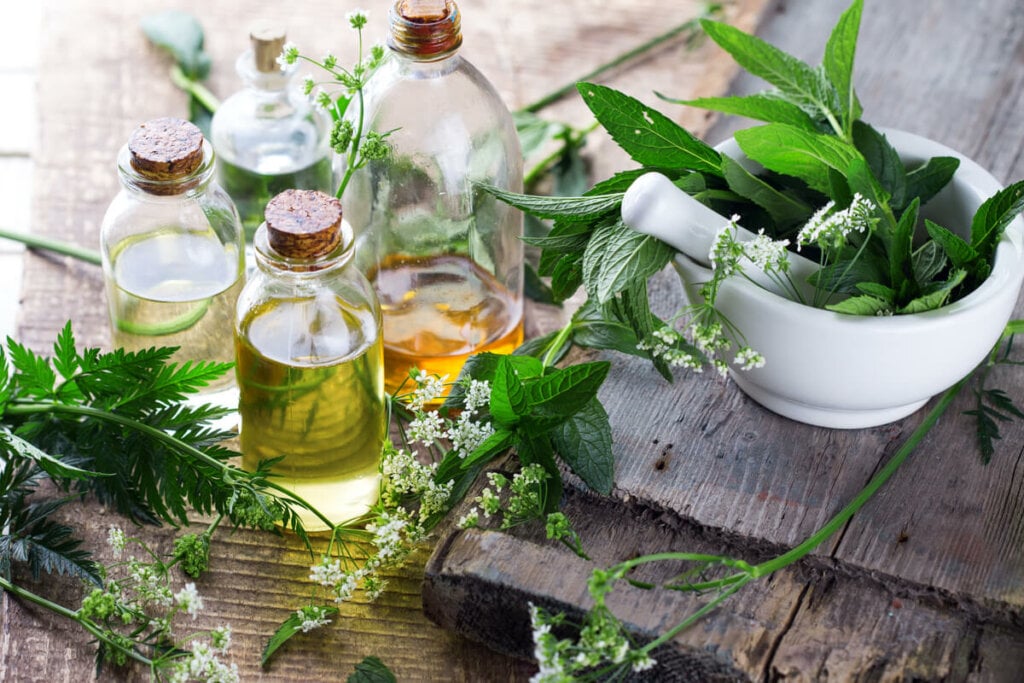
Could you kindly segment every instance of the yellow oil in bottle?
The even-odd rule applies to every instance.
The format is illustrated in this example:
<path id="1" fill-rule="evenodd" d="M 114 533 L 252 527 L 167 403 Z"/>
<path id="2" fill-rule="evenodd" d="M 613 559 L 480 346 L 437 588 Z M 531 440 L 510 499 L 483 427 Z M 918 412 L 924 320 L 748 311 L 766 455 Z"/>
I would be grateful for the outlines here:
<path id="1" fill-rule="evenodd" d="M 523 339 L 522 302 L 476 263 L 463 256 L 441 255 L 425 258 L 389 257 L 371 277 L 379 296 L 383 317 L 385 389 L 394 394 L 407 379 L 411 367 L 417 367 L 426 372 L 455 379 L 468 356 L 480 352 L 509 353 L 520 345 Z"/>
<path id="2" fill-rule="evenodd" d="M 284 456 L 272 469 L 276 481 L 311 503 L 336 524 L 362 515 L 376 502 L 379 491 L 379 459 L 385 435 L 385 413 L 382 396 L 383 368 L 381 339 L 370 310 L 341 310 L 322 301 L 278 299 L 253 307 L 242 320 L 236 338 L 236 371 L 240 393 L 239 410 L 243 426 L 240 437 L 244 469 L 254 470 L 262 460 Z M 306 514 L 300 516 L 309 532 L 328 529 L 319 518 Z"/>
<path id="3" fill-rule="evenodd" d="M 225 247 L 213 234 L 157 231 L 127 239 L 111 249 L 111 276 L 106 277 L 114 346 L 134 351 L 155 346 L 176 346 L 180 348 L 172 358 L 176 361 L 199 360 L 229 362 L 234 360 L 232 346 L 224 335 L 232 328 L 237 299 L 243 285 L 237 250 Z M 208 390 L 222 388 L 234 382 L 230 373 L 218 382 L 209 386 Z M 197 279 L 197 272 L 205 276 Z"/>

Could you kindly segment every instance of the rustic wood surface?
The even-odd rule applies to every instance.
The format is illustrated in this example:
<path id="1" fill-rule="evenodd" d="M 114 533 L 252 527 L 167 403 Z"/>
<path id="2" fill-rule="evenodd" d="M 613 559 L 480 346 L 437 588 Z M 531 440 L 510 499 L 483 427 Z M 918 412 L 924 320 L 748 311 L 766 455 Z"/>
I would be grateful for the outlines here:
<path id="1" fill-rule="evenodd" d="M 734 598 L 715 614 L 677 638 L 665 680 L 946 680 L 1019 681 L 1024 665 L 1024 426 L 1007 423 L 991 465 L 979 463 L 970 420 L 961 413 L 973 406 L 965 391 L 887 486 L 813 557 Z M 686 376 L 667 386 L 641 361 L 616 357 L 602 396 L 613 426 L 618 505 L 583 498 L 570 506 L 572 521 L 581 527 L 584 545 L 600 567 L 645 552 L 669 549 L 731 553 L 748 560 L 762 560 L 803 540 L 846 504 L 922 421 L 924 412 L 880 428 L 840 432 L 806 426 L 773 415 L 715 377 Z M 1018 0 L 993 0 L 984 4 L 917 0 L 889 4 L 868 0 L 861 32 L 855 79 L 868 121 L 929 136 L 973 157 L 1004 183 L 1024 178 L 1024 8 Z M 591 566 L 530 536 L 467 531 L 447 537 L 429 565 L 424 601 L 431 616 L 463 633 L 480 633 L 498 612 L 521 625 L 527 600 L 578 611 L 588 605 L 582 585 Z M 814 63 L 820 58 L 826 35 L 848 2 L 779 2 L 760 25 L 763 37 Z M 642 633 L 654 632 L 695 609 L 696 601 L 679 596 L 654 596 L 635 591 L 622 598 L 623 615 Z M 656 279 L 653 296 L 668 314 L 679 301 L 678 283 L 668 274 Z M 505 651 L 522 653 L 531 647 L 523 631 L 503 631 L 489 639 Z M 993 381 L 1019 400 L 1024 391 L 1024 370 L 1001 370 Z M 708 133 L 714 142 L 747 122 L 727 122 Z M 737 93 L 762 87 L 745 77 L 734 85 Z"/>
<path id="2" fill-rule="evenodd" d="M 360 4 L 351 0 L 306 2 L 298 8 L 265 0 L 228 6 L 191 0 L 175 2 L 96 3 L 89 0 L 46 0 L 40 54 L 38 95 L 39 121 L 32 218 L 34 232 L 93 247 L 97 244 L 100 220 L 117 187 L 114 158 L 136 124 L 157 115 L 186 115 L 186 99 L 167 80 L 168 58 L 148 45 L 138 27 L 139 17 L 170 5 L 191 11 L 202 19 L 214 66 L 209 85 L 221 97 L 240 87 L 233 68 L 236 55 L 247 46 L 247 27 L 262 17 L 286 22 L 292 39 L 313 55 L 332 50 L 344 61 L 353 58 L 353 44 L 342 17 Z M 346 604 L 336 625 L 285 645 L 269 672 L 259 670 L 259 654 L 268 635 L 307 595 L 310 558 L 295 540 L 242 532 L 219 537 L 209 573 L 197 583 L 207 608 L 194 625 L 198 630 L 229 622 L 234 628 L 234 657 L 244 680 L 341 680 L 364 655 L 377 654 L 405 681 L 480 681 L 525 680 L 533 665 L 502 656 L 430 623 L 420 608 L 420 586 L 426 551 L 408 568 L 391 576 L 391 589 L 377 604 Z M 463 4 L 464 54 L 492 79 L 512 109 L 521 106 L 696 14 L 703 3 L 686 0 L 667 10 L 652 0 L 608 0 L 602 3 L 489 0 Z M 27 254 L 17 338 L 34 350 L 47 351 L 66 320 L 72 319 L 80 343 L 107 347 L 109 336 L 100 270 L 62 257 Z M 76 626 L 4 595 L 0 604 L 0 681 L 81 681 L 93 674 L 93 645 Z M 693 50 L 677 39 L 601 79 L 653 103 L 655 87 L 679 97 L 723 93 L 735 71 L 731 63 L 708 45 Z M 108 526 L 119 520 L 96 504 L 88 503 L 71 509 L 70 519 L 93 547 L 102 547 Z M 596 178 L 626 164 L 626 159 L 605 136 L 595 132 L 588 146 Z M 755 27 L 767 0 L 735 0 L 726 7 L 728 21 L 748 30 Z M 570 97 L 545 111 L 543 115 L 584 125 L 591 119 L 577 97 Z M 74 607 L 80 590 L 72 581 L 48 580 L 42 591 Z M 676 118 L 700 134 L 711 122 L 701 113 L 677 111 Z M 135 530 L 164 550 L 171 549 L 172 531 Z M 374 3 L 368 39 L 381 38 L 384 3 Z M 148 672 L 104 670 L 99 679 L 147 679 Z M 534 330 L 552 324 L 541 314 L 534 315 Z"/>

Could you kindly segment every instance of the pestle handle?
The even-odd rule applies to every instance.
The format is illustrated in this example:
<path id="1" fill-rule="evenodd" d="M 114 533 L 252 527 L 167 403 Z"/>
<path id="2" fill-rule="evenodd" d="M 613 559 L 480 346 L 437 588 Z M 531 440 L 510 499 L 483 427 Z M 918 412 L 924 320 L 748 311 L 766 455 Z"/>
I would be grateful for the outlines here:
<path id="1" fill-rule="evenodd" d="M 637 178 L 625 192 L 621 208 L 622 221 L 634 230 L 657 238 L 705 267 L 710 267 L 709 254 L 716 235 L 730 221 L 678 188 L 667 176 L 651 171 Z M 813 295 L 813 289 L 807 283 L 807 278 L 819 268 L 817 264 L 796 253 L 786 252 L 790 265 L 790 277 L 804 296 Z M 751 265 L 743 271 L 766 289 L 790 298 L 762 272 Z M 754 239 L 755 234 L 737 225 L 736 240 L 746 242 Z"/>

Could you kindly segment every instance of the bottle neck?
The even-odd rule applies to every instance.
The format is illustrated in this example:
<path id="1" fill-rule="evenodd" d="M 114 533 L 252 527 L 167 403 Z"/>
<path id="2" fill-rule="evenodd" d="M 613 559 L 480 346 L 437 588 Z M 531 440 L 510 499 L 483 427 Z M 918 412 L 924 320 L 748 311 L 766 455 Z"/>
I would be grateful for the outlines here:
<path id="1" fill-rule="evenodd" d="M 118 154 L 117 165 L 122 186 L 129 191 L 154 197 L 174 197 L 189 192 L 193 194 L 204 192 L 209 184 L 214 174 L 215 158 L 212 146 L 208 141 L 203 140 L 203 159 L 193 172 L 178 178 L 164 179 L 156 179 L 149 177 L 135 169 L 131 162 L 131 153 L 127 144 L 122 147 Z"/>
<path id="2" fill-rule="evenodd" d="M 411 16 L 407 6 L 408 0 L 397 0 L 389 12 L 390 29 L 388 39 L 388 45 L 392 52 L 404 59 L 419 62 L 432 62 L 444 60 L 454 55 L 462 43 L 461 26 L 461 18 L 457 5 L 451 0 L 445 0 L 444 13 L 436 16 Z"/>
<path id="3" fill-rule="evenodd" d="M 286 99 L 290 85 L 298 69 L 297 65 L 288 65 L 269 72 L 261 71 L 257 68 L 254 51 L 250 49 L 240 55 L 236 61 L 236 71 L 246 87 L 268 98 L 279 98 Z"/>
<path id="4" fill-rule="evenodd" d="M 271 247 L 266 223 L 261 224 L 253 237 L 253 250 L 258 268 L 263 272 L 273 277 L 321 277 L 339 271 L 347 266 L 352 260 L 354 238 L 351 227 L 345 220 L 341 222 L 341 238 L 337 247 L 327 254 L 317 258 L 306 259 L 292 258 L 283 255 Z"/>

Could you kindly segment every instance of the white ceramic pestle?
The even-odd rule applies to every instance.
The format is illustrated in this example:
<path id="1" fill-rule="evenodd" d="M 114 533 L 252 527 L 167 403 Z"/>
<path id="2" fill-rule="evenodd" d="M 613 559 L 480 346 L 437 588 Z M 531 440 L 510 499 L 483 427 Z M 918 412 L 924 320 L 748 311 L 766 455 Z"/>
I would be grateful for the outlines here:
<path id="1" fill-rule="evenodd" d="M 710 267 L 709 254 L 716 235 L 729 220 L 701 203 L 676 186 L 665 176 L 655 171 L 638 177 L 626 191 L 621 207 L 621 215 L 625 224 L 637 231 L 657 238 L 703 266 Z M 819 269 L 819 265 L 793 252 L 786 252 L 790 263 L 789 278 L 807 302 L 813 299 L 814 290 L 806 278 Z M 794 294 L 771 278 L 749 261 L 745 259 L 741 266 L 745 275 L 762 287 L 778 295 L 792 299 Z M 736 241 L 745 242 L 754 239 L 755 234 L 737 225 Z"/>

